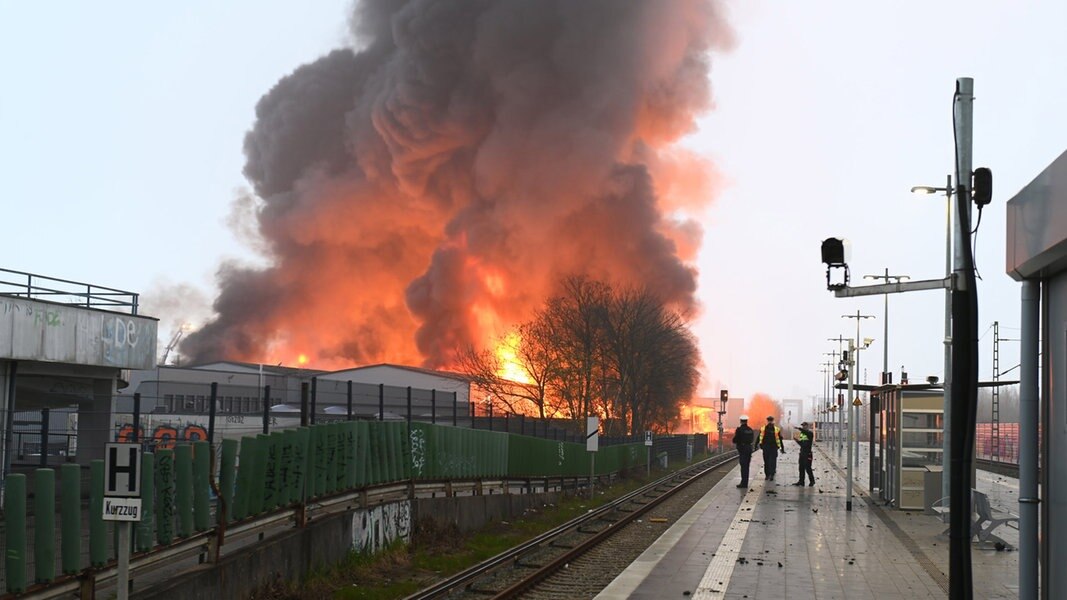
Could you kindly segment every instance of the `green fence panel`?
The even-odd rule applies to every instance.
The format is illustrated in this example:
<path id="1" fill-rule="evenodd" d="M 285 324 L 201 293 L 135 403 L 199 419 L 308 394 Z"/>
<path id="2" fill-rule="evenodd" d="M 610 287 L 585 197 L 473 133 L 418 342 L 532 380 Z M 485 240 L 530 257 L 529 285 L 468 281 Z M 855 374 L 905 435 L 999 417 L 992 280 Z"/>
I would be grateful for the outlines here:
<path id="1" fill-rule="evenodd" d="M 34 520 L 35 545 L 34 549 L 35 561 L 35 579 L 37 583 L 46 583 L 52 581 L 55 577 L 55 565 L 56 561 L 55 546 L 55 470 L 47 468 L 36 469 L 34 476 L 35 509 Z"/>
<path id="2" fill-rule="evenodd" d="M 294 494 L 297 472 L 294 468 L 294 456 L 299 439 L 299 433 L 293 428 L 280 434 L 279 474 L 280 476 L 279 497 L 280 506 L 286 507 L 298 500 Z"/>
<path id="3" fill-rule="evenodd" d="M 346 421 L 343 428 L 344 434 L 344 445 L 346 465 L 344 480 L 344 488 L 347 490 L 355 489 L 357 485 L 357 473 L 358 469 L 357 460 L 357 449 L 356 445 L 357 433 L 357 423 L 354 421 Z"/>
<path id="4" fill-rule="evenodd" d="M 307 479 L 308 477 L 307 494 L 308 499 L 315 498 L 321 494 L 320 482 L 321 458 L 324 451 L 323 440 L 324 436 L 320 425 L 314 425 L 309 427 L 310 444 L 309 449 Z"/>
<path id="5" fill-rule="evenodd" d="M 243 436 L 240 442 L 235 486 L 233 513 L 234 520 L 241 520 L 250 515 L 253 494 L 252 489 L 254 478 L 256 447 L 258 440 L 253 436 Z"/>
<path id="6" fill-rule="evenodd" d="M 175 447 L 176 500 L 178 522 L 177 533 L 179 537 L 188 537 L 192 535 L 194 527 L 193 498 L 193 483 L 192 446 L 188 444 L 182 444 Z"/>
<path id="7" fill-rule="evenodd" d="M 135 542 L 137 550 L 142 552 L 150 550 L 154 546 L 153 527 L 155 508 L 155 457 L 153 453 L 146 452 L 141 454 L 141 495 L 142 501 L 141 520 L 134 525 Z"/>
<path id="8" fill-rule="evenodd" d="M 393 436 L 396 454 L 394 466 L 396 471 L 395 476 L 396 480 L 404 480 L 410 478 L 410 455 L 409 428 L 407 422 L 397 422 L 392 424 L 394 431 Z"/>
<path id="9" fill-rule="evenodd" d="M 61 466 L 60 473 L 62 494 L 61 499 L 61 546 L 62 568 L 63 574 L 76 574 L 80 569 L 81 537 L 81 505 L 80 501 L 81 483 L 81 470 L 78 464 L 66 464 Z"/>
<path id="10" fill-rule="evenodd" d="M 216 516 L 217 522 L 234 521 L 234 508 L 237 454 L 239 444 L 237 440 L 230 438 L 222 440 L 221 449 L 219 484 L 219 492 L 220 498 Z"/>
<path id="11" fill-rule="evenodd" d="M 267 434 L 259 434 L 260 446 L 259 454 L 264 460 L 262 484 L 262 492 L 263 500 L 261 508 L 261 512 L 269 511 L 276 507 L 278 503 L 277 483 L 278 459 L 278 453 L 277 440 L 278 432 Z"/>
<path id="12" fill-rule="evenodd" d="M 370 476 L 369 423 L 365 421 L 357 421 L 355 425 L 356 478 L 356 488 L 362 488 L 369 484 Z"/>
<path id="13" fill-rule="evenodd" d="M 294 441 L 291 459 L 291 469 L 293 474 L 289 496 L 292 502 L 303 504 L 307 477 L 308 457 L 310 434 L 308 427 L 298 427 L 294 432 L 293 437 Z"/>
<path id="14" fill-rule="evenodd" d="M 198 441 L 193 443 L 193 491 L 194 525 L 195 530 L 199 532 L 207 530 L 210 526 L 210 492 L 209 485 L 212 448 L 210 443 L 206 441 Z"/>
<path id="15" fill-rule="evenodd" d="M 325 458 L 325 480 L 324 487 L 325 493 L 332 493 L 336 491 L 336 485 L 338 462 L 338 444 L 337 427 L 332 423 L 322 425 L 325 431 L 326 439 L 325 447 L 326 451 Z"/>
<path id="16" fill-rule="evenodd" d="M 27 529 L 26 516 L 26 476 L 22 474 L 9 474 L 6 480 L 4 521 L 6 530 L 5 549 L 5 571 L 7 592 L 18 593 L 26 590 L 26 533 Z M 103 468 L 102 463 L 100 469 L 102 475 Z"/>
<path id="17" fill-rule="evenodd" d="M 343 491 L 347 489 L 349 465 L 350 461 L 347 440 L 347 422 L 338 422 L 334 424 L 336 428 L 337 452 L 338 462 L 335 477 L 335 491 Z"/>
<path id="18" fill-rule="evenodd" d="M 163 449 L 156 452 L 156 487 L 157 491 L 156 522 L 156 535 L 158 543 L 162 545 L 170 544 L 174 537 L 174 519 L 176 499 L 175 478 L 175 460 L 174 451 L 170 449 Z M 101 497 L 103 490 L 103 475 L 101 471 Z M 100 566 L 94 561 L 92 566 Z M 101 470 L 103 465 L 101 460 Z"/>
<path id="19" fill-rule="evenodd" d="M 270 442 L 268 434 L 257 434 L 255 437 L 253 466 L 249 488 L 248 516 L 256 516 L 269 508 L 266 496 L 266 476 L 269 466 L 269 459 L 268 461 Z"/>
<path id="20" fill-rule="evenodd" d="M 378 483 L 381 477 L 383 450 L 380 439 L 380 422 L 367 422 L 366 450 L 367 448 L 367 484 L 372 485 Z"/>
<path id="21" fill-rule="evenodd" d="M 388 482 L 393 480 L 393 465 L 394 453 L 392 445 L 390 442 L 391 432 L 386 421 L 378 424 L 378 438 L 380 441 L 382 452 L 382 456 L 379 483 L 383 483 Z"/>

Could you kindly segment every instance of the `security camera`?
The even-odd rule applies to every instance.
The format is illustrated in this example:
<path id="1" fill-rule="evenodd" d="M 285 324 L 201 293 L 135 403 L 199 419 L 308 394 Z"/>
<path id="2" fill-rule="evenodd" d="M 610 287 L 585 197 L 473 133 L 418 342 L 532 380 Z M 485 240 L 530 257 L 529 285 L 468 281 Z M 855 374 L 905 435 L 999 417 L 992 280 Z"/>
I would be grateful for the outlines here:
<path id="1" fill-rule="evenodd" d="M 869 348 L 872 343 L 874 342 L 874 338 L 864 338 L 864 342 L 863 347 L 865 349 Z"/>

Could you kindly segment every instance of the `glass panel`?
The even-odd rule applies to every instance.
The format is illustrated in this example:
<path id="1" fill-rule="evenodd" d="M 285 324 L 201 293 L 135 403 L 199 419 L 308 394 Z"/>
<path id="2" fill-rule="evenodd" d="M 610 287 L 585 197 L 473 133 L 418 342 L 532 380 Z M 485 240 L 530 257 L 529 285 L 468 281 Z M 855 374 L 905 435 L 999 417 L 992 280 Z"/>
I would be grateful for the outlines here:
<path id="1" fill-rule="evenodd" d="M 910 432 L 906 430 L 902 433 L 902 445 L 907 448 L 912 449 L 939 448 L 943 448 L 943 433 Z"/>
<path id="2" fill-rule="evenodd" d="M 941 465 L 941 452 L 918 451 L 909 449 L 902 452 L 902 467 L 920 467 L 928 465 Z"/>
<path id="3" fill-rule="evenodd" d="M 943 414 L 921 413 L 914 413 L 906 412 L 901 415 L 902 425 L 903 429 L 943 429 Z"/>

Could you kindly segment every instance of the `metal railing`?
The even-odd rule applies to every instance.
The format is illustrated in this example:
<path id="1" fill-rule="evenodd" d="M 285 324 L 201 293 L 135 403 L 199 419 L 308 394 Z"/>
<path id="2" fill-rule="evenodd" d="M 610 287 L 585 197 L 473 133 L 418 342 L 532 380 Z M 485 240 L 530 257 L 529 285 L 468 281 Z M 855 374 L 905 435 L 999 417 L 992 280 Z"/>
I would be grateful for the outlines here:
<path id="1" fill-rule="evenodd" d="M 0 268 L 0 295 L 20 297 L 30 299 L 37 299 L 92 308 L 108 310 L 127 310 L 132 314 L 137 315 L 139 295 L 128 291 L 82 282 L 67 280 L 31 273 Z"/>

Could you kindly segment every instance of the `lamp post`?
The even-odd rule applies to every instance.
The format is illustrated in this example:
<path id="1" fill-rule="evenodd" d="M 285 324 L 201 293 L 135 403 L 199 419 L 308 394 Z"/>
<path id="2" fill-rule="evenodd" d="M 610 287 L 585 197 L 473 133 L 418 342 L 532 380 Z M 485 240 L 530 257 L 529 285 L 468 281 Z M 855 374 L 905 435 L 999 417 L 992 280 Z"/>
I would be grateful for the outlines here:
<path id="1" fill-rule="evenodd" d="M 888 371 L 888 292 L 884 296 L 884 312 L 883 323 L 884 327 L 883 348 L 883 368 L 881 382 L 883 385 L 888 383 L 887 377 Z M 888 267 L 883 275 L 865 275 L 863 279 L 879 280 L 883 280 L 887 283 L 898 282 L 911 278 L 906 275 L 890 275 Z"/>
<path id="2" fill-rule="evenodd" d="M 844 410 L 845 406 L 839 406 L 837 395 L 834 396 L 834 405 L 838 407 L 837 414 L 837 427 L 838 431 L 837 450 L 838 458 L 841 457 L 844 434 L 843 426 Z M 848 369 L 845 365 L 844 355 L 842 351 L 842 346 L 847 339 L 840 335 L 836 338 L 828 338 L 828 341 L 837 341 L 839 345 L 839 349 L 838 353 L 842 358 L 839 369 Z"/>
<path id="3" fill-rule="evenodd" d="M 848 414 L 848 424 L 851 440 L 855 447 L 856 458 L 858 458 L 859 448 L 858 434 L 859 430 L 858 423 L 858 416 L 859 412 L 858 407 L 852 406 L 850 397 L 850 403 L 847 408 Z M 842 318 L 856 319 L 856 330 L 855 345 L 858 349 L 861 343 L 860 332 L 860 321 L 863 319 L 871 319 L 876 318 L 872 315 L 863 315 L 858 309 L 855 315 L 842 315 Z M 858 354 L 852 358 L 855 362 L 856 376 L 854 379 L 856 384 L 860 384 L 858 369 L 859 367 Z M 852 424 L 857 423 L 856 431 L 857 435 L 851 437 Z M 862 347 L 864 349 L 868 348 L 870 342 L 866 342 Z"/>
<path id="4" fill-rule="evenodd" d="M 952 292 L 951 288 L 945 288 L 944 346 L 943 409 L 942 497 L 950 497 L 950 474 L 951 466 L 948 458 L 951 454 L 950 449 L 951 382 L 952 350 L 951 319 Z M 946 199 L 946 241 L 945 272 L 946 278 L 952 276 L 953 252 L 953 222 L 952 198 L 954 193 L 951 173 L 946 178 L 946 187 L 915 186 L 910 189 L 913 194 L 928 195 L 944 192 Z"/>
<path id="5" fill-rule="evenodd" d="M 831 402 L 836 402 L 834 387 L 835 376 L 836 372 L 834 368 L 837 363 L 837 354 L 836 350 L 831 352 L 823 352 L 824 356 L 831 357 L 825 365 L 829 371 L 827 383 L 827 394 L 825 406 L 827 410 L 825 412 L 825 417 L 831 417 L 828 410 Z M 827 421 L 827 432 L 830 437 L 830 448 L 832 450 L 836 443 L 835 432 L 829 421 Z"/>

